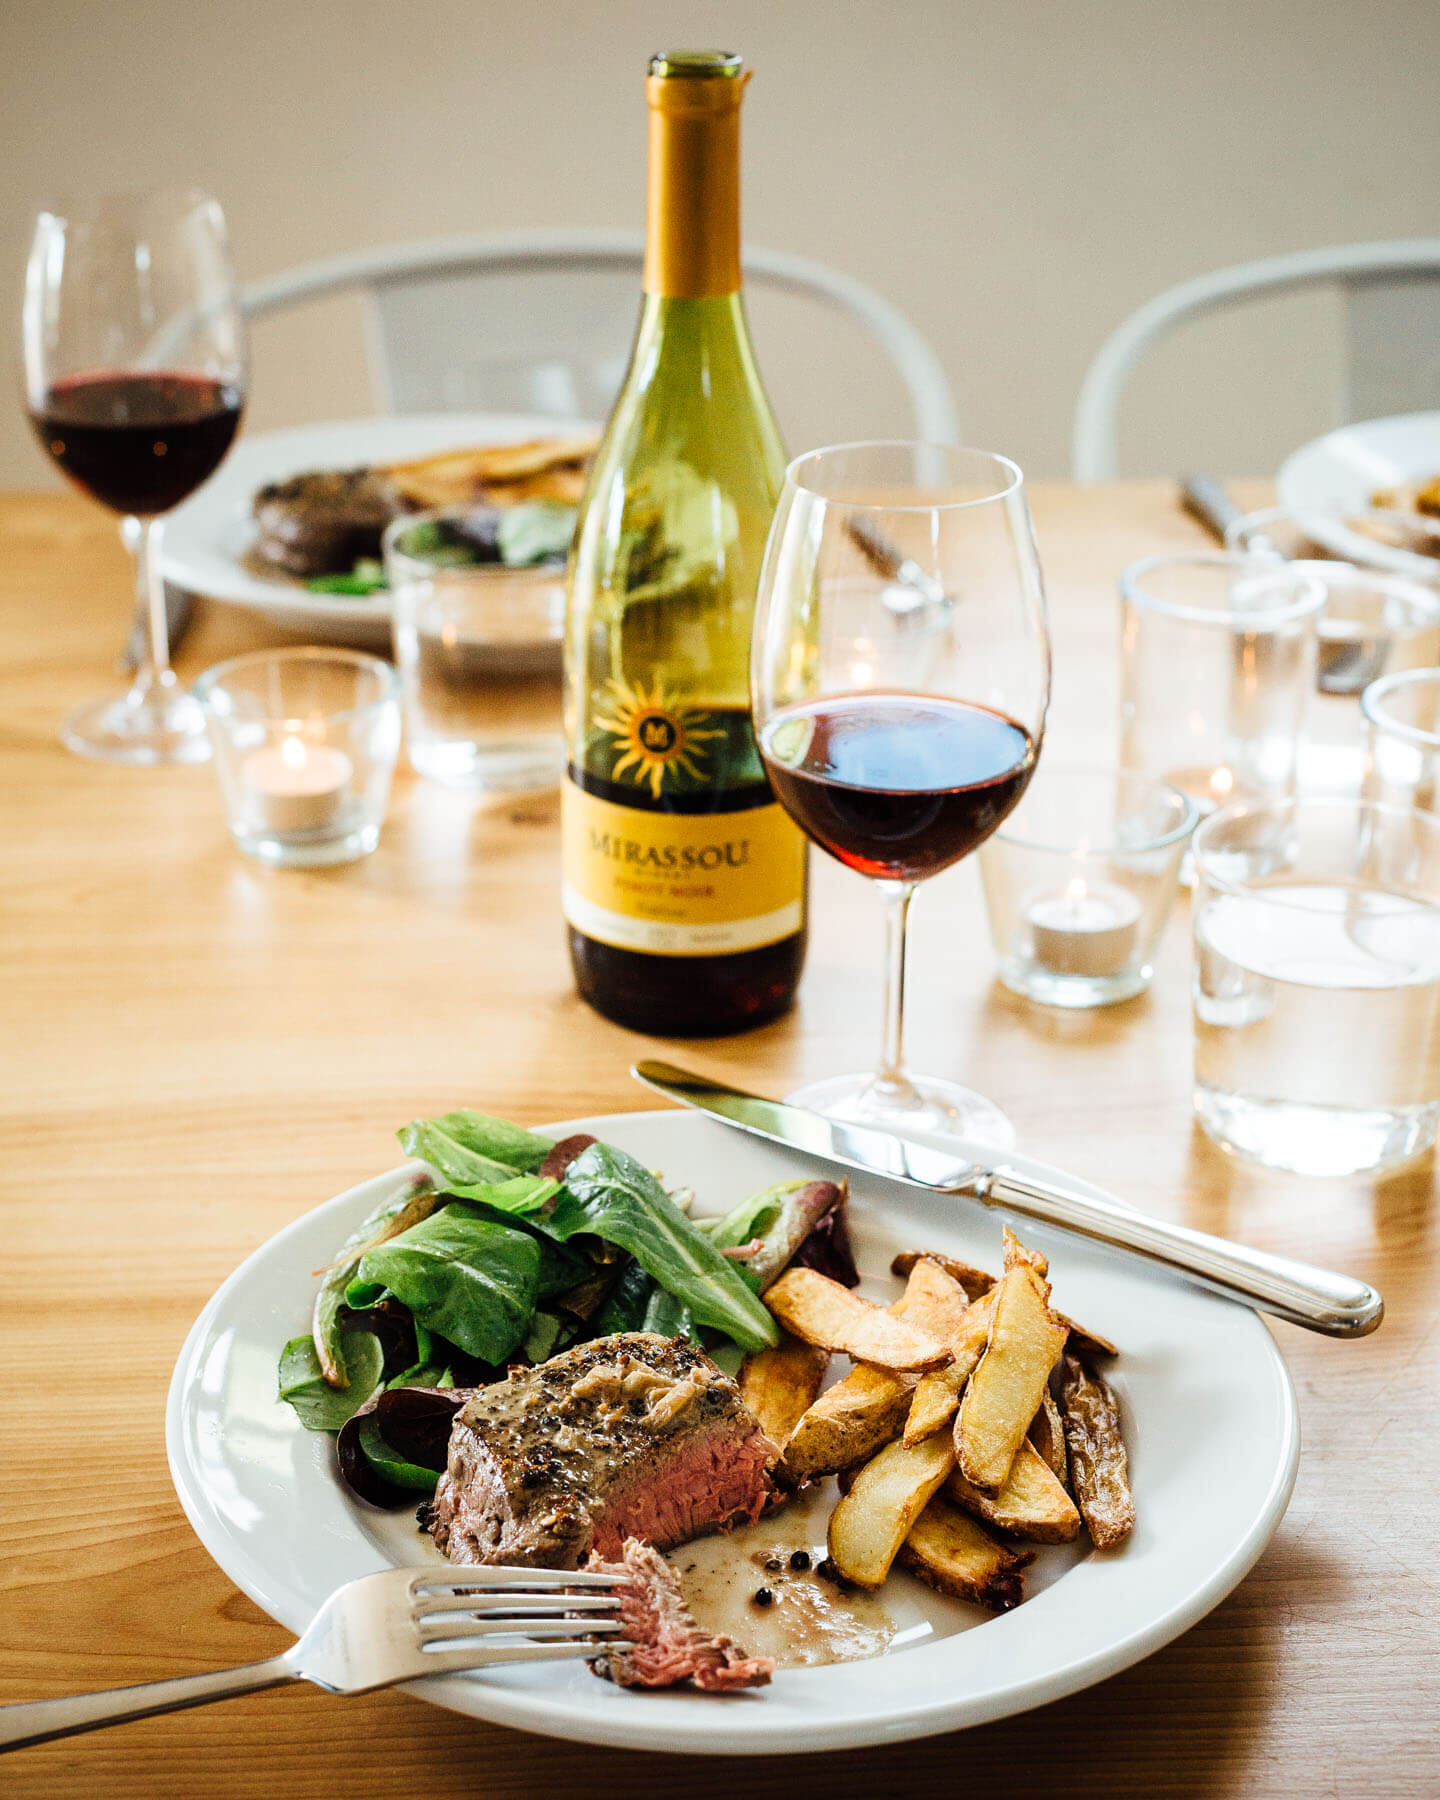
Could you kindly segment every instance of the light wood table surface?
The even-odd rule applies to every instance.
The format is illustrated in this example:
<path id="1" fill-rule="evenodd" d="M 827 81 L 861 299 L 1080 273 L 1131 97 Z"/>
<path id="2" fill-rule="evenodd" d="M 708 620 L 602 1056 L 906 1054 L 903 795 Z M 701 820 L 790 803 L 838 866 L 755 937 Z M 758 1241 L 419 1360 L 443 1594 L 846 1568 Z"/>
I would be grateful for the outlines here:
<path id="1" fill-rule="evenodd" d="M 271 1656 L 289 1640 L 211 1564 L 174 1500 L 162 1446 L 166 1383 L 187 1329 L 212 1291 L 248 1252 L 304 1210 L 395 1161 L 394 1127 L 410 1117 L 468 1103 L 527 1122 L 654 1104 L 625 1074 L 648 1042 L 606 1024 L 573 996 L 558 914 L 555 799 L 486 806 L 402 777 L 378 853 L 327 872 L 270 872 L 235 853 L 210 770 L 130 771 L 82 761 L 57 743 L 61 715 L 109 685 L 128 614 L 126 567 L 112 522 L 71 495 L 0 498 L 0 1134 L 0 1699 L 23 1699 L 174 1675 Z M 1435 1313 L 1440 1289 L 1431 1165 L 1373 1184 L 1281 1179 L 1228 1161 L 1191 1126 L 1187 923 L 1180 907 L 1150 996 L 1090 1015 L 1029 1007 L 998 986 L 973 868 L 937 880 L 916 906 L 910 1040 L 911 1065 L 971 1081 L 1008 1109 L 1027 1149 L 1167 1216 L 1356 1272 L 1383 1289 L 1389 1314 L 1376 1337 L 1342 1344 L 1275 1327 L 1299 1389 L 1305 1449 L 1290 1513 L 1253 1573 L 1200 1626 L 1129 1672 L 1046 1709 L 960 1735 L 860 1753 L 740 1762 L 603 1751 L 487 1727 L 394 1693 L 340 1702 L 303 1686 L 16 1753 L 0 1766 L 7 1795 L 279 1800 L 568 1794 L 798 1795 L 1207 1796 L 1433 1800 L 1440 1791 L 1440 1480 Z M 1201 540 L 1160 483 L 1034 493 L 1058 646 L 1054 756 L 1103 753 L 1114 724 L 1115 574 L 1133 556 Z M 872 1061 L 878 1030 L 880 908 L 861 880 L 817 866 L 809 963 L 795 1013 L 754 1035 L 684 1049 L 697 1065 L 771 1091 Z M 210 607 L 184 645 L 184 672 L 273 637 L 245 614 Z"/>

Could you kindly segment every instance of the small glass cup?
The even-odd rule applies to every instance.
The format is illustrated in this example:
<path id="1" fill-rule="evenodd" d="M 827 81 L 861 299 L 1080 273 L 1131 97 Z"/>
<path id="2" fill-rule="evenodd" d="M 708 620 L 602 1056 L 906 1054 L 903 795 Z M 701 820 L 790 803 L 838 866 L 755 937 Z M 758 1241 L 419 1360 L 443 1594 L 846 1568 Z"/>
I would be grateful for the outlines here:
<path id="1" fill-rule="evenodd" d="M 243 853 L 278 867 L 324 866 L 355 860 L 376 849 L 401 738 L 397 672 L 388 663 L 360 652 L 305 647 L 246 654 L 206 670 L 194 687 L 205 717 L 232 836 Z"/>
<path id="2" fill-rule="evenodd" d="M 1440 774 L 1440 667 L 1391 673 L 1370 685 L 1361 696 L 1361 708 L 1367 730 L 1366 762 L 1361 794 L 1369 801 L 1412 806 L 1427 812 L 1440 811 L 1437 801 L 1437 778 Z"/>
<path id="3" fill-rule="evenodd" d="M 1372 681 L 1394 670 L 1434 665 L 1440 653 L 1440 591 L 1412 578 L 1353 560 L 1332 560 L 1307 529 L 1303 518 L 1282 508 L 1272 508 L 1242 516 L 1226 529 L 1226 546 L 1236 553 L 1275 563 L 1300 561 L 1326 588 L 1326 603 L 1317 621 L 1317 687 L 1322 694 L 1357 695 Z"/>
<path id="4" fill-rule="evenodd" d="M 1000 980 L 1015 993 L 1047 1005 L 1081 1008 L 1111 1004 L 1143 992 L 1152 978 L 1155 951 L 1173 905 L 1182 857 L 1199 815 L 1193 800 L 1172 786 L 1126 772 L 1050 769 L 1043 763 L 1013 816 L 980 849 L 979 858 L 992 938 L 998 956 Z"/>
<path id="5" fill-rule="evenodd" d="M 1220 1146 L 1280 1170 L 1335 1177 L 1380 1173 L 1427 1152 L 1440 1130 L 1440 817 L 1410 808 L 1374 805 L 1352 798 L 1321 798 L 1222 810 L 1199 826 L 1195 839 L 1194 945 L 1195 1109 L 1201 1126 Z"/>
<path id="6" fill-rule="evenodd" d="M 402 681 L 409 760 L 419 774 L 450 785 L 495 792 L 529 791 L 556 786 L 563 775 L 565 755 L 561 718 L 561 659 L 566 600 L 563 566 L 510 567 L 495 561 L 474 561 L 488 516 L 464 506 L 398 518 L 384 533 L 384 555 L 391 596 L 395 650 Z"/>
<path id="7" fill-rule="evenodd" d="M 1203 815 L 1236 801 L 1283 798 L 1293 791 L 1300 735 L 1316 666 L 1316 621 L 1326 601 L 1325 587 L 1302 565 L 1277 564 L 1228 553 L 1147 556 L 1124 569 L 1119 582 L 1122 610 L 1121 766 L 1167 782 L 1191 796 Z"/>

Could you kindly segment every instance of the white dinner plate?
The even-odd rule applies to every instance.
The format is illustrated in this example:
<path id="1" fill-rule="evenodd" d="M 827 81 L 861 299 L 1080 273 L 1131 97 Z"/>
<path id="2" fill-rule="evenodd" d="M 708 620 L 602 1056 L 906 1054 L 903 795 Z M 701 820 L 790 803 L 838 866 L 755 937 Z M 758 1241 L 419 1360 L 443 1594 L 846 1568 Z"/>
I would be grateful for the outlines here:
<path id="1" fill-rule="evenodd" d="M 458 413 L 361 419 L 317 424 L 242 437 L 212 478 L 164 521 L 162 563 L 166 581 L 209 598 L 263 610 L 280 626 L 352 642 L 389 644 L 388 595 L 356 596 L 311 593 L 298 580 L 258 571 L 245 560 L 257 534 L 251 510 L 255 491 L 267 483 L 312 470 L 339 470 L 424 456 L 454 449 L 564 435 L 592 428 L 583 423 L 538 416 Z"/>
<path id="2" fill-rule="evenodd" d="M 1023 1221 L 1024 1240 L 1048 1252 L 1057 1307 L 1121 1346 L 1110 1378 L 1120 1398 L 1138 1518 L 1131 1540 L 1108 1554 L 1080 1546 L 1040 1547 L 1021 1606 L 998 1617 L 936 1595 L 905 1574 L 893 1573 L 882 1595 L 902 1641 L 876 1660 L 780 1671 L 766 1690 L 726 1696 L 621 1691 L 574 1662 L 424 1679 L 409 1691 L 454 1710 L 517 1728 L 589 1742 L 665 1751 L 773 1754 L 894 1742 L 1003 1717 L 1077 1691 L 1140 1660 L 1205 1616 L 1249 1570 L 1283 1517 L 1300 1449 L 1295 1397 L 1285 1364 L 1265 1327 L 1251 1311 L 1187 1286 L 1141 1262 Z M 319 1268 L 394 1180 L 393 1171 L 319 1206 L 260 1247 L 219 1290 L 192 1329 L 176 1367 L 167 1408 L 167 1449 L 179 1498 L 201 1540 L 227 1574 L 264 1609 L 297 1633 L 336 1586 L 377 1569 L 439 1558 L 408 1510 L 387 1515 L 351 1499 L 338 1480 L 332 1439 L 305 1431 L 275 1393 L 279 1349 L 307 1326 Z M 696 1190 L 699 1213 L 720 1212 L 768 1184 L 816 1169 L 815 1160 L 755 1141 L 689 1112 L 620 1114 L 548 1127 L 556 1137 L 588 1129 Z M 1000 1217 L 967 1200 L 939 1198 L 885 1179 L 852 1176 L 854 1233 L 864 1292 L 883 1301 L 899 1292 L 888 1263 L 898 1249 L 931 1247 L 992 1268 L 1000 1262 Z M 1016 1154 L 1021 1173 L 1046 1174 L 1045 1166 Z"/>
<path id="3" fill-rule="evenodd" d="M 1284 461 L 1276 477 L 1279 504 L 1302 520 L 1307 533 L 1335 554 L 1432 582 L 1440 571 L 1440 559 L 1384 545 L 1339 523 L 1335 515 L 1369 509 L 1376 491 L 1427 480 L 1440 474 L 1440 412 L 1427 412 L 1354 423 L 1331 432 L 1297 449 Z"/>

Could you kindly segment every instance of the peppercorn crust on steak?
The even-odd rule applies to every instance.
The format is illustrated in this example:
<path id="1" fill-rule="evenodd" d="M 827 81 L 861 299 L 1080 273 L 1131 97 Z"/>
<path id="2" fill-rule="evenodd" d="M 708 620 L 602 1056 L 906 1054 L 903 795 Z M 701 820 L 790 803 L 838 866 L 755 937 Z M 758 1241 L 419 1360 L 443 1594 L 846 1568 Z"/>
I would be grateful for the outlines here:
<path id="1" fill-rule="evenodd" d="M 780 1454 L 742 1399 L 737 1385 L 701 1352 L 681 1341 L 646 1333 L 625 1333 L 592 1341 L 478 1391 L 457 1414 L 435 1500 L 420 1513 L 440 1549 L 454 1562 L 578 1568 L 590 1553 L 618 1560 L 629 1537 L 663 1550 L 713 1532 L 754 1522 L 772 1493 L 771 1472 Z"/>

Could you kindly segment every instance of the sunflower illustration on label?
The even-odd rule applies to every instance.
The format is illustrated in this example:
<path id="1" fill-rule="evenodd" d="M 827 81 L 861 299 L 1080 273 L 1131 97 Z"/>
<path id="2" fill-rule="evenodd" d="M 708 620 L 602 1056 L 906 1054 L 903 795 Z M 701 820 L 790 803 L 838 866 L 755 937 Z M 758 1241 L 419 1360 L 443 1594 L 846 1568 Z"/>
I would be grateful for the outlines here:
<path id="1" fill-rule="evenodd" d="M 607 711 L 595 714 L 594 727 L 614 740 L 615 759 L 609 773 L 612 781 L 628 780 L 641 787 L 648 786 L 655 800 L 660 800 L 666 783 L 686 782 L 703 785 L 707 778 L 706 761 L 711 743 L 728 735 L 723 728 L 715 725 L 709 712 L 679 703 L 666 694 L 662 681 L 657 678 L 648 692 L 643 682 L 628 683 L 612 678 L 607 683 Z"/>

